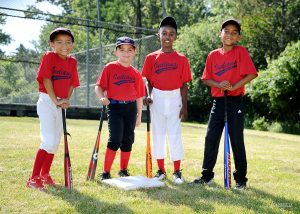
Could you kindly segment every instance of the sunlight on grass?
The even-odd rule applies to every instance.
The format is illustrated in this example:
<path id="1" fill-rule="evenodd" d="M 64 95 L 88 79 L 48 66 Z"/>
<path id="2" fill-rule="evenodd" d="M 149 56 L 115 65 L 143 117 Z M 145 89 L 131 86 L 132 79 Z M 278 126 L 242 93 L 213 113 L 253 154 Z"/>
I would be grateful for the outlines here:
<path id="1" fill-rule="evenodd" d="M 72 135 L 69 139 L 69 146 L 74 181 L 74 190 L 70 193 L 65 190 L 63 172 L 63 141 L 55 157 L 51 173 L 57 183 L 57 187 L 48 188 L 46 192 L 36 191 L 25 187 L 25 183 L 31 172 L 36 151 L 40 143 L 39 134 L 39 122 L 37 118 L 17 117 L 0 117 L 0 203 L 0 213 L 154 213 L 300 213 L 300 136 L 274 133 L 245 130 L 245 139 L 248 161 L 248 190 L 241 192 L 234 190 L 224 190 L 223 185 L 223 143 L 221 143 L 217 164 L 215 170 L 215 183 L 214 187 L 191 186 L 186 183 L 179 186 L 172 184 L 172 175 L 173 165 L 169 158 L 166 159 L 166 166 L 167 174 L 166 187 L 162 188 L 132 191 L 125 191 L 98 184 L 97 182 L 87 182 L 86 177 L 88 166 L 95 141 L 98 127 L 98 121 L 86 120 L 67 120 L 68 132 Z M 200 176 L 204 146 L 204 140 L 206 129 L 206 125 L 183 123 L 183 138 L 185 150 L 185 159 L 182 164 L 184 178 L 187 182 L 191 181 L 196 177 Z M 129 166 L 130 174 L 135 175 L 145 175 L 146 124 L 142 124 L 136 131 L 136 138 Z M 103 125 L 101 140 L 97 173 L 101 172 L 103 165 L 104 153 L 108 136 L 106 120 Z M 116 178 L 119 167 L 119 154 L 118 152 L 112 170 L 112 176 Z M 153 160 L 153 173 L 158 169 Z"/>

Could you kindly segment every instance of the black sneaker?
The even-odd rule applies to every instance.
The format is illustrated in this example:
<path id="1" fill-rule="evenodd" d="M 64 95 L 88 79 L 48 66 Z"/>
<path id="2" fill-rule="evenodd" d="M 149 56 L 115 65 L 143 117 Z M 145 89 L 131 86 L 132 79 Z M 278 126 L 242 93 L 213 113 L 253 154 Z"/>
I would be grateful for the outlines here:
<path id="1" fill-rule="evenodd" d="M 128 173 L 128 169 L 122 169 L 124 170 L 120 170 L 118 174 L 120 177 L 125 177 L 130 176 L 129 171 Z"/>
<path id="2" fill-rule="evenodd" d="M 246 182 L 237 182 L 235 188 L 233 189 L 240 190 L 244 190 L 246 187 Z"/>
<path id="3" fill-rule="evenodd" d="M 154 177 L 155 179 L 160 180 L 164 180 L 166 177 L 166 173 L 159 169 Z"/>
<path id="4" fill-rule="evenodd" d="M 214 182 L 213 179 L 213 178 L 209 180 L 205 179 L 201 177 L 200 177 L 196 179 L 192 182 L 188 184 L 198 184 L 203 185 L 212 186 Z"/>
<path id="5" fill-rule="evenodd" d="M 107 180 L 105 179 L 110 179 L 111 177 L 110 173 L 108 172 L 103 172 L 98 176 L 100 177 L 100 181 Z"/>
<path id="6" fill-rule="evenodd" d="M 179 171 L 175 171 L 173 174 L 173 183 L 178 184 L 182 184 L 184 181 L 182 177 L 182 175 L 181 171 L 177 170 Z"/>

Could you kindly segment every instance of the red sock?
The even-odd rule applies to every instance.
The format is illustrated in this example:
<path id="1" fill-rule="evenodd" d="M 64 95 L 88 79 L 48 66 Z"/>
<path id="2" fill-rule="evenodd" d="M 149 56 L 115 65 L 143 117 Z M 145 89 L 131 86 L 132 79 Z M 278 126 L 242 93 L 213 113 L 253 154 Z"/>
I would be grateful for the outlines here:
<path id="1" fill-rule="evenodd" d="M 178 161 L 174 161 L 174 172 L 177 171 L 181 170 L 180 169 L 181 160 L 176 160 Z"/>
<path id="2" fill-rule="evenodd" d="M 120 159 L 120 170 L 122 170 L 127 169 L 130 157 L 131 152 L 122 152 L 121 150 Z"/>
<path id="3" fill-rule="evenodd" d="M 54 154 L 52 154 L 48 153 L 45 158 L 42 166 L 40 175 L 42 176 L 48 174 L 49 174 L 50 169 L 54 158 Z"/>
<path id="4" fill-rule="evenodd" d="M 164 173 L 165 173 L 164 163 L 164 159 L 157 159 L 158 168 Z"/>
<path id="5" fill-rule="evenodd" d="M 112 165 L 116 154 L 116 151 L 110 150 L 112 149 L 107 148 L 106 151 L 104 165 L 104 171 L 106 172 L 110 172 L 111 168 Z"/>
<path id="6" fill-rule="evenodd" d="M 42 165 L 47 154 L 48 153 L 44 150 L 40 149 L 38 149 L 35 160 L 32 173 L 31 178 L 33 178 L 40 175 L 40 170 L 41 172 Z"/>

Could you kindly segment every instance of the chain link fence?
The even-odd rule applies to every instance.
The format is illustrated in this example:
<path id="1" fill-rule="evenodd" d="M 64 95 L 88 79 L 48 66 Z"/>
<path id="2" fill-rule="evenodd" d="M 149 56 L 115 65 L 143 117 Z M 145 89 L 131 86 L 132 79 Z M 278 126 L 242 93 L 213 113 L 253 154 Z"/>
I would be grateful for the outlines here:
<path id="1" fill-rule="evenodd" d="M 128 36 L 134 39 L 137 47 L 137 52 L 132 65 L 141 71 L 146 55 L 160 48 L 156 35 L 156 30 L 144 28 L 138 28 L 131 26 L 97 21 L 72 17 L 66 17 L 36 12 L 32 12 L 0 7 L 0 16 L 12 17 L 16 19 L 29 19 L 39 21 L 43 20 L 52 23 L 54 27 L 65 26 L 71 29 L 74 33 L 76 39 L 76 32 L 85 32 L 86 38 L 86 49 L 71 54 L 78 60 L 78 70 L 81 86 L 75 89 L 71 101 L 72 106 L 93 107 L 97 107 L 99 103 L 94 91 L 95 83 L 105 64 L 117 59 L 114 54 L 116 38 L 123 36 Z M 8 93 L 4 96 L 1 94 L 5 94 L 5 82 L 0 95 L 0 104 L 35 104 L 38 98 L 37 83 L 35 79 L 35 75 L 39 65 L 41 56 L 34 58 L 25 56 L 9 57 L 0 56 L 0 78 L 4 79 L 4 82 L 17 73 L 20 78 L 24 82 L 18 90 Z M 92 44 L 91 40 L 98 32 L 98 44 Z"/>

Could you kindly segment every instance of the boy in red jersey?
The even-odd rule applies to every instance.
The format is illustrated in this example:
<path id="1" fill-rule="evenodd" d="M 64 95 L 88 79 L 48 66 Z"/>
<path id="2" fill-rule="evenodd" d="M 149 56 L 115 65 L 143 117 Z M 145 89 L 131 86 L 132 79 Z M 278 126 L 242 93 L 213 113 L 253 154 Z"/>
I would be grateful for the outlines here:
<path id="1" fill-rule="evenodd" d="M 98 98 L 102 105 L 107 105 L 109 136 L 105 157 L 103 171 L 100 175 L 100 181 L 111 178 L 110 171 L 117 151 L 120 147 L 120 170 L 118 174 L 120 177 L 129 176 L 128 169 L 127 169 L 134 139 L 134 131 L 135 127 L 140 125 L 142 112 L 142 99 L 145 95 L 145 87 L 140 73 L 131 64 L 136 53 L 134 40 L 128 37 L 119 37 L 116 42 L 116 47 L 115 54 L 118 58 L 118 60 L 106 64 L 96 83 L 95 91 Z"/>
<path id="2" fill-rule="evenodd" d="M 39 99 L 37 103 L 37 111 L 40 121 L 40 127 L 41 145 L 37 152 L 31 176 L 26 183 L 27 187 L 43 190 L 46 187 L 43 185 L 56 185 L 49 173 L 54 156 L 58 148 L 63 129 L 62 125 L 61 108 L 68 108 L 70 104 L 69 100 L 72 94 L 74 88 L 79 86 L 79 82 L 77 68 L 77 63 L 76 59 L 69 55 L 73 49 L 74 37 L 70 30 L 63 28 L 57 28 L 50 33 L 50 45 L 53 51 L 47 51 L 42 58 L 37 74 L 36 78 L 38 82 L 39 90 Z"/>
<path id="3" fill-rule="evenodd" d="M 245 90 L 245 85 L 257 76 L 257 72 L 246 48 L 236 45 L 240 38 L 241 27 L 239 22 L 233 19 L 229 19 L 222 23 L 221 28 L 220 35 L 223 45 L 223 47 L 210 52 L 207 58 L 205 67 L 201 80 L 207 85 L 211 87 L 211 92 L 213 99 L 213 105 L 210 114 L 205 141 L 205 145 L 204 158 L 202 168 L 202 177 L 194 180 L 193 183 L 211 185 L 213 182 L 214 174 L 213 169 L 217 159 L 218 151 L 220 140 L 224 126 L 224 90 L 228 91 L 227 105 L 229 134 L 235 165 L 234 178 L 236 182 L 236 189 L 244 189 L 246 186 L 247 163 L 243 132 L 243 119 L 244 121 L 242 101 Z"/>
<path id="4" fill-rule="evenodd" d="M 175 19 L 172 17 L 165 17 L 160 24 L 158 34 L 161 44 L 161 49 L 149 54 L 145 60 L 142 75 L 147 78 L 150 97 L 144 100 L 144 104 L 151 104 L 151 120 L 152 142 L 152 149 L 153 155 L 157 162 L 159 168 L 155 176 L 158 180 L 162 180 L 166 178 L 166 173 L 164 165 L 164 160 L 166 156 L 166 135 L 168 135 L 168 140 L 170 152 L 170 158 L 174 164 L 173 179 L 174 183 L 179 184 L 183 183 L 183 180 L 180 168 L 181 160 L 183 160 L 184 155 L 182 142 L 180 121 L 187 118 L 187 84 L 191 79 L 191 73 L 188 60 L 183 54 L 179 53 L 172 48 L 177 35 L 177 25 Z"/>

